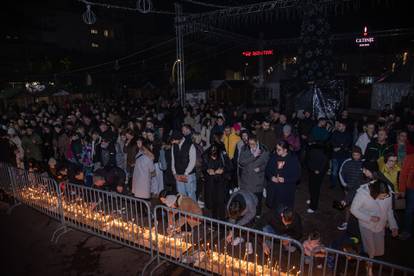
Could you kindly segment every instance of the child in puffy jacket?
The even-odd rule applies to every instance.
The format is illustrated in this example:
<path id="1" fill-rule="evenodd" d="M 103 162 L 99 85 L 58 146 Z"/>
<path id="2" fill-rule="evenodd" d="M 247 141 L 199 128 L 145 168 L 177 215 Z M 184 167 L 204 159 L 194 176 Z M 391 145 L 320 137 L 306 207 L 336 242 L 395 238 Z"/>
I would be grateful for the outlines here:
<path id="1" fill-rule="evenodd" d="M 322 243 L 321 242 L 320 233 L 316 231 L 309 233 L 308 239 L 303 242 L 303 245 L 305 257 L 305 263 L 310 264 L 312 259 L 312 258 L 316 257 L 315 258 L 319 259 L 325 256 Z M 317 264 L 318 262 L 317 268 L 322 267 L 321 262 L 318 261 L 320 260 L 314 260 Z M 316 249 L 319 248 L 321 249 Z"/>

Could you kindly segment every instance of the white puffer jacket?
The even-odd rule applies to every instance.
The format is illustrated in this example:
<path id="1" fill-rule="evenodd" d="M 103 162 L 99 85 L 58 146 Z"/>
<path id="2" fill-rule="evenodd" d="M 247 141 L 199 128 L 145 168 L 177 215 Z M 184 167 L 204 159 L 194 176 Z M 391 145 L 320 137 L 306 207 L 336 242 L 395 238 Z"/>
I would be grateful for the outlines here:
<path id="1" fill-rule="evenodd" d="M 388 223 L 390 229 L 399 229 L 395 219 L 392 207 L 392 197 L 389 197 L 382 200 L 378 199 L 373 199 L 370 194 L 369 184 L 364 184 L 358 189 L 354 199 L 351 206 L 351 212 L 359 221 L 359 225 L 372 231 L 377 233 L 382 231 Z M 372 216 L 376 216 L 381 219 L 377 222 L 372 222 L 371 219 Z"/>

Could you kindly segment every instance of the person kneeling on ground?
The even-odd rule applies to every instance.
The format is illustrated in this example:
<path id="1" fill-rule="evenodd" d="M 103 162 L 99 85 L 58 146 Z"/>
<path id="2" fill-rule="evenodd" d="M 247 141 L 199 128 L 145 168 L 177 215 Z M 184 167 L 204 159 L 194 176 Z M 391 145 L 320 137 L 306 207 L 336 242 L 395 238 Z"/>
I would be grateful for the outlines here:
<path id="1" fill-rule="evenodd" d="M 264 219 L 264 224 L 263 231 L 267 233 L 274 234 L 292 239 L 299 240 L 302 238 L 302 224 L 300 216 L 289 207 L 285 207 L 281 213 L 273 211 L 268 214 Z M 283 247 L 290 252 L 296 251 L 296 247 L 292 246 L 290 241 L 286 240 L 282 240 Z M 266 239 L 263 243 L 263 249 L 265 254 L 269 255 L 271 249 Z"/>
<path id="2" fill-rule="evenodd" d="M 322 263 L 321 258 L 325 256 L 325 254 L 321 240 L 320 234 L 318 231 L 314 231 L 309 234 L 307 239 L 303 242 L 304 253 L 305 257 L 305 263 L 307 264 L 311 264 L 313 257 L 317 259 L 313 261 L 317 263 L 317 268 L 322 268 Z"/>
<path id="3" fill-rule="evenodd" d="M 229 222 L 238 225 L 242 226 L 246 226 L 251 223 L 252 223 L 256 215 L 258 200 L 256 196 L 251 192 L 244 190 L 239 190 L 239 191 L 232 193 L 229 200 L 227 204 L 227 213 L 229 218 Z M 228 243 L 232 242 L 233 245 L 237 245 L 243 241 L 242 237 L 238 237 L 233 240 L 233 233 L 231 230 L 225 239 Z"/>
<path id="4" fill-rule="evenodd" d="M 168 226 L 167 233 L 172 234 L 175 232 L 180 232 L 182 227 L 187 223 L 193 230 L 197 226 L 199 226 L 201 222 L 199 218 L 195 217 L 185 214 L 181 214 L 177 222 L 175 219 L 175 215 L 179 212 L 183 212 L 192 214 L 197 215 L 202 215 L 202 210 L 197 203 L 190 197 L 180 194 L 172 193 L 166 190 L 164 190 L 159 193 L 159 198 L 162 203 L 168 207 L 173 209 L 168 213 Z"/>

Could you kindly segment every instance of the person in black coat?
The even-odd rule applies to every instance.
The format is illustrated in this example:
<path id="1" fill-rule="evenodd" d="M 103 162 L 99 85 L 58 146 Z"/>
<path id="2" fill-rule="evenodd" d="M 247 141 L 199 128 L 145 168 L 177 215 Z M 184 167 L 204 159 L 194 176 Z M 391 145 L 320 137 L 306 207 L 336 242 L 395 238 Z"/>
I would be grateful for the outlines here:
<path id="1" fill-rule="evenodd" d="M 268 162 L 266 170 L 266 177 L 268 181 L 267 190 L 266 188 L 267 196 L 266 203 L 269 208 L 280 211 L 283 207 L 289 207 L 293 209 L 295 200 L 296 182 L 300 179 L 301 173 L 301 167 L 298 159 L 296 155 L 290 152 L 288 143 L 281 139 L 276 145 L 276 154 L 272 154 Z"/>
<path id="2" fill-rule="evenodd" d="M 307 163 L 309 182 L 308 180 L 310 198 L 309 207 L 307 210 L 308 213 L 313 213 L 317 210 L 319 201 L 320 189 L 325 175 L 327 170 L 328 164 L 329 159 L 326 153 L 325 145 L 321 144 L 314 144 L 309 147 L 306 158 L 306 165 Z"/>
<path id="3" fill-rule="evenodd" d="M 263 226 L 262 230 L 267 233 L 274 234 L 281 236 L 286 237 L 297 240 L 301 239 L 303 235 L 303 231 L 302 222 L 300 215 L 288 207 L 284 207 L 281 212 L 273 211 L 267 214 L 258 225 L 262 224 Z M 268 240 L 264 239 L 262 244 L 264 253 L 267 255 L 271 255 L 272 244 Z M 295 245 L 290 243 L 286 240 L 281 240 L 284 249 L 290 252 L 296 251 Z"/>
<path id="4" fill-rule="evenodd" d="M 211 210 L 213 218 L 224 220 L 225 218 L 226 190 L 226 182 L 230 175 L 231 170 L 230 161 L 225 151 L 220 149 L 216 144 L 213 144 L 206 152 L 203 156 L 203 163 L 202 170 L 205 176 L 205 201 L 207 208 Z"/>

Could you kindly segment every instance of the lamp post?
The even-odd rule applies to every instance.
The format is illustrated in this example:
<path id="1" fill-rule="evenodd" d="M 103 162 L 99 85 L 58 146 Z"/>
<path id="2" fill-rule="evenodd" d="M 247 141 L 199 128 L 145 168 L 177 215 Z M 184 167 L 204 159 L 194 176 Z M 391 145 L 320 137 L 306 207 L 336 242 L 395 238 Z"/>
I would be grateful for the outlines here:
<path id="1" fill-rule="evenodd" d="M 172 67 L 171 78 L 173 83 L 175 83 L 175 72 L 176 64 L 182 61 L 179 59 L 177 59 L 174 63 Z"/>

